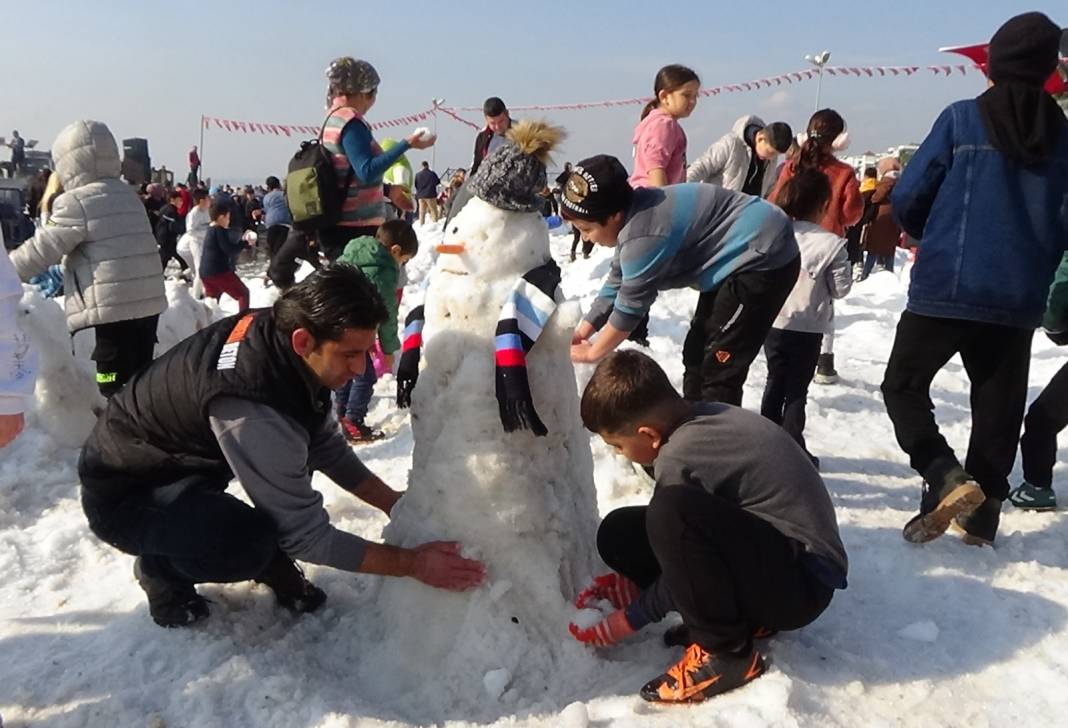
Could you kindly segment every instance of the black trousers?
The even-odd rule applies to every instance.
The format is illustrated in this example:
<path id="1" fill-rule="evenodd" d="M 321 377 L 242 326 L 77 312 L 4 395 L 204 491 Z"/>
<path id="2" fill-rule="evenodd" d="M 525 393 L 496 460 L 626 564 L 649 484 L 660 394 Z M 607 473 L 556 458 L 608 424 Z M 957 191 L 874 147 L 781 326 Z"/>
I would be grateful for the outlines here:
<path id="1" fill-rule="evenodd" d="M 159 315 L 99 325 L 94 328 L 96 340 L 91 359 L 96 363 L 98 388 L 102 395 L 109 397 L 118 392 L 131 377 L 153 360 Z"/>
<path id="2" fill-rule="evenodd" d="M 263 572 L 278 550 L 276 530 L 269 516 L 224 492 L 227 481 L 206 476 L 191 476 L 176 482 L 156 487 L 140 482 L 133 486 L 129 495 L 119 499 L 102 498 L 97 493 L 115 488 L 115 483 L 82 473 L 82 505 L 92 531 L 101 539 L 124 553 L 140 556 L 153 556 L 180 577 L 195 583 L 205 582 L 224 583 L 253 579 Z"/>
<path id="3" fill-rule="evenodd" d="M 185 271 L 189 266 L 188 264 L 177 251 L 177 239 L 159 242 L 159 250 L 162 268 L 166 270 L 167 266 L 171 259 L 177 260 L 180 267 L 181 271 Z"/>
<path id="4" fill-rule="evenodd" d="M 1068 364 L 1065 364 L 1054 376 L 1028 410 L 1024 422 L 1024 432 L 1019 444 L 1024 478 L 1029 484 L 1043 488 L 1051 488 L 1053 471 L 1057 455 L 1057 436 L 1068 424 Z"/>
<path id="5" fill-rule="evenodd" d="M 1009 491 L 1008 477 L 1013 465 L 1024 412 L 1033 331 L 979 322 L 923 316 L 905 310 L 900 319 L 882 387 L 885 404 L 899 444 L 909 456 L 911 466 L 925 478 L 935 461 L 957 460 L 954 453 L 940 432 L 934 416 L 934 405 L 930 397 L 930 386 L 934 377 L 955 353 L 960 355 L 970 381 L 971 434 L 964 468 L 981 486 L 987 497 L 1005 500 Z"/>
<path id="6" fill-rule="evenodd" d="M 267 273 L 272 282 L 282 290 L 294 285 L 295 275 L 299 267 L 298 259 L 307 261 L 316 269 L 322 268 L 318 253 L 310 248 L 308 237 L 302 232 L 279 225 L 268 228 L 268 248 L 270 259 Z"/>
<path id="7" fill-rule="evenodd" d="M 796 282 L 800 267 L 800 256 L 790 263 L 776 270 L 740 272 L 727 277 L 717 289 L 701 294 L 683 348 L 684 377 L 683 382 L 683 396 L 691 400 L 716 401 L 741 406 L 742 390 L 750 366 L 760 349 L 774 320 Z"/>
<path id="8" fill-rule="evenodd" d="M 318 231 L 318 237 L 319 249 L 330 263 L 334 263 L 343 252 L 349 241 L 357 237 L 366 236 L 374 236 L 377 231 L 377 226 L 370 226 L 348 227 L 337 226 L 329 228 L 325 228 Z"/>
<path id="9" fill-rule="evenodd" d="M 807 450 L 803 433 L 806 421 L 807 393 L 816 369 L 823 339 L 823 334 L 770 328 L 764 344 L 764 349 L 768 370 L 766 384 L 761 405 L 761 414 L 781 426 L 803 448 Z"/>
<path id="10" fill-rule="evenodd" d="M 626 507 L 610 512 L 600 524 L 597 539 L 599 553 L 607 565 L 646 589 L 659 579 L 665 580 L 672 604 L 662 606 L 680 613 L 694 641 L 711 651 L 748 642 L 754 629 L 794 630 L 813 622 L 829 605 L 834 591 L 814 578 L 799 562 L 803 547 L 751 513 L 696 486 L 659 487 L 648 506 Z"/>
<path id="11" fill-rule="evenodd" d="M 573 231 L 573 239 L 571 249 L 570 258 L 573 262 L 576 257 L 576 251 L 578 248 L 580 241 L 582 246 L 582 253 L 584 258 L 588 258 L 593 249 L 594 243 L 587 241 L 582 241 L 581 240 L 581 234 L 579 230 L 575 229 Z"/>

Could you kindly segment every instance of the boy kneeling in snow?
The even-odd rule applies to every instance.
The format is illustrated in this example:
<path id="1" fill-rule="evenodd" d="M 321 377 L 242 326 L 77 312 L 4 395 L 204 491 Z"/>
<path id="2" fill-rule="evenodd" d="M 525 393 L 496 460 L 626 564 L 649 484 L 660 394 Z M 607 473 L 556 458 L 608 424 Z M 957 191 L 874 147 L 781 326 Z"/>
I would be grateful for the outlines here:
<path id="1" fill-rule="evenodd" d="M 583 424 L 628 459 L 653 468 L 656 485 L 649 505 L 616 509 L 603 518 L 596 537 L 601 558 L 618 573 L 602 576 L 579 598 L 580 606 L 591 599 L 609 599 L 618 610 L 592 628 L 571 630 L 578 641 L 597 646 L 609 646 L 677 610 L 684 623 L 665 633 L 667 645 L 688 647 L 682 660 L 640 690 L 644 700 L 667 703 L 696 702 L 741 686 L 762 674 L 766 667 L 752 640 L 774 631 L 798 629 L 812 622 L 829 606 L 834 590 L 846 588 L 847 558 L 839 534 L 833 507 L 821 478 L 804 451 L 781 428 L 753 412 L 720 403 L 689 403 L 680 397 L 661 368 L 649 357 L 633 350 L 614 353 L 597 367 L 581 399 Z"/>

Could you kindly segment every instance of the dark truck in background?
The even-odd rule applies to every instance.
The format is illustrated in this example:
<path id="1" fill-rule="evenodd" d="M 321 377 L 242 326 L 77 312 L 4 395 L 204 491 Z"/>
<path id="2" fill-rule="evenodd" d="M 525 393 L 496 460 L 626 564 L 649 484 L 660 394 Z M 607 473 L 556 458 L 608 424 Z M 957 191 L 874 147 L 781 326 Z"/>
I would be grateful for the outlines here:
<path id="1" fill-rule="evenodd" d="M 26 195 L 25 184 L 30 178 L 21 177 L 13 180 L 0 179 L 0 225 L 2 229 L 5 246 L 8 250 L 13 250 L 24 241 L 33 236 L 35 229 L 34 221 L 26 214 Z"/>

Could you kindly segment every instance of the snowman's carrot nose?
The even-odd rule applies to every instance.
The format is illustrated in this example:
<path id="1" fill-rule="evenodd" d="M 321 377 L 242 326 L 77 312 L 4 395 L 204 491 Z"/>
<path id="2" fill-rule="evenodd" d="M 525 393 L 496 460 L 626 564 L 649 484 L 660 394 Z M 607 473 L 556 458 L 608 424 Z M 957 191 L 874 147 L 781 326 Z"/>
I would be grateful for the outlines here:
<path id="1" fill-rule="evenodd" d="M 436 251 L 440 254 L 451 254 L 458 255 L 463 253 L 465 249 L 465 245 L 462 243 L 456 243 L 454 244 L 440 244 L 436 246 Z"/>

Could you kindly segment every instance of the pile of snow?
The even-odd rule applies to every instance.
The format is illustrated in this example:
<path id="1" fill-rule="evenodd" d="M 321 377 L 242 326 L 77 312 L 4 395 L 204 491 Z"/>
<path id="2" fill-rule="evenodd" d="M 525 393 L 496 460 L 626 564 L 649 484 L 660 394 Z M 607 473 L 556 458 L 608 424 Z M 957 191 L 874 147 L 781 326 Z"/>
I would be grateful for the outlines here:
<path id="1" fill-rule="evenodd" d="M 90 536 L 79 506 L 75 471 L 77 419 L 96 403 L 90 362 L 71 358 L 61 314 L 30 298 L 28 317 L 41 319 L 34 341 L 42 351 L 43 383 L 27 432 L 0 456 L 0 710 L 6 726 L 235 726 L 325 728 L 425 725 L 577 726 L 1058 725 L 1068 707 L 1062 687 L 1068 668 L 1068 547 L 1063 514 L 1024 513 L 1006 506 L 996 549 L 965 547 L 952 534 L 922 547 L 903 543 L 899 529 L 918 507 L 919 481 L 896 444 L 878 389 L 904 299 L 904 278 L 881 271 L 862 283 L 837 308 L 836 362 L 841 382 L 811 388 L 806 437 L 822 464 L 850 558 L 850 584 L 813 625 L 763 644 L 772 661 L 768 674 L 741 690 L 691 709 L 646 706 L 635 691 L 680 656 L 658 643 L 664 624 L 615 649 L 596 652 L 572 647 L 561 623 L 566 609 L 565 578 L 517 565 L 505 575 L 494 553 L 478 550 L 492 564 L 488 585 L 460 598 L 398 580 L 392 593 L 381 580 L 310 566 L 307 574 L 330 595 L 322 611 L 296 619 L 277 608 L 268 589 L 249 583 L 201 587 L 214 606 L 211 618 L 193 629 L 164 631 L 153 624 L 130 570 L 132 560 Z M 460 469 L 466 452 L 471 483 L 450 482 L 428 536 L 489 540 L 521 497 L 549 496 L 550 489 L 518 494 L 493 478 L 483 495 L 505 505 L 499 511 L 484 503 L 461 525 L 455 508 L 494 457 L 511 467 L 532 444 L 525 432 L 512 436 L 525 444 L 480 456 L 457 438 L 456 431 L 476 437 L 497 411 L 462 422 L 459 399 L 443 415 L 425 410 L 432 400 L 451 396 L 446 383 L 420 385 L 416 428 L 438 427 L 449 441 L 414 458 L 410 418 L 391 403 L 396 380 L 386 376 L 377 387 L 369 422 L 391 429 L 392 437 L 357 450 L 374 471 L 397 488 L 411 481 L 414 502 L 432 503 L 431 454 Z M 555 398 L 534 382 L 539 411 L 577 465 L 570 478 L 581 487 L 590 475 L 581 450 L 591 446 L 599 512 L 649 500 L 650 481 L 598 442 L 572 440 L 573 415 L 561 404 L 584 384 L 592 369 L 583 365 L 565 382 L 565 365 L 551 345 L 543 363 L 563 394 Z M 697 298 L 692 290 L 663 293 L 652 311 L 652 351 L 677 385 L 681 382 L 680 346 Z M 956 358 L 934 380 L 932 393 L 947 440 L 963 454 L 970 426 L 966 374 Z M 563 291 L 588 305 L 608 267 L 609 251 L 597 249 L 591 259 L 569 264 L 570 234 L 552 237 L 552 252 L 564 270 Z M 336 525 L 378 539 L 386 519 L 317 474 L 314 480 Z M 427 352 L 427 367 L 456 372 L 474 397 L 485 398 L 489 381 L 472 382 L 466 373 L 483 354 L 444 345 Z M 419 228 L 422 250 L 410 266 L 404 308 L 420 302 L 440 230 Z M 1037 336 L 1030 378 L 1032 400 L 1065 361 L 1064 352 Z M 548 604 L 537 635 L 497 618 Z M 767 371 L 759 358 L 745 388 L 745 406 L 756 408 Z M 265 305 L 278 294 L 250 276 L 253 305 Z M 398 512 L 398 538 L 417 539 L 418 525 Z M 509 638 L 537 648 L 514 663 Z M 443 648 L 459 662 L 419 664 Z M 469 315 L 472 329 L 498 314 L 479 311 Z M 517 471 L 511 477 L 527 488 L 536 474 Z M 427 645 L 407 642 L 407 631 L 426 637 Z M 389 621 L 393 608 L 413 616 Z M 544 690 L 535 686 L 536 671 L 544 671 Z M 549 548 L 531 552 L 544 564 Z M 200 325 L 189 310 L 188 330 Z M 235 310 L 227 298 L 220 312 Z"/>

